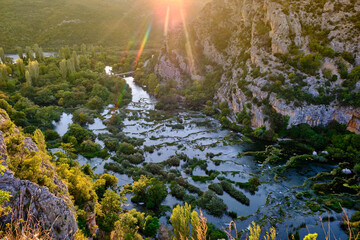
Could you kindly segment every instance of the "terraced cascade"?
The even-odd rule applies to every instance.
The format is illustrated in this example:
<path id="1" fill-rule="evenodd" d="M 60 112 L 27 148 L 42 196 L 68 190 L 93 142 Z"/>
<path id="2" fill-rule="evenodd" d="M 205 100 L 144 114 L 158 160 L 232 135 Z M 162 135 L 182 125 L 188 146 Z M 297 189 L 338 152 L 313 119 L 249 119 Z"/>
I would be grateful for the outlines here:
<path id="1" fill-rule="evenodd" d="M 186 180 L 186 184 L 179 183 L 171 195 L 172 186 L 167 182 L 169 193 L 162 204 L 170 207 L 159 220 L 163 223 L 167 223 L 173 206 L 177 204 L 183 204 L 178 189 L 183 190 L 188 199 L 201 199 L 202 195 L 208 194 L 209 187 L 227 206 L 227 212 L 219 216 L 208 211 L 204 211 L 207 220 L 219 228 L 227 227 L 232 218 L 237 216 L 236 224 L 238 229 L 246 229 L 252 221 L 274 223 L 281 229 L 278 236 L 282 239 L 287 239 L 287 232 L 294 232 L 299 229 L 300 234 L 308 231 L 304 226 L 304 222 L 311 232 L 318 232 L 320 237 L 323 232 L 319 217 L 328 218 L 328 213 L 315 214 L 309 209 L 304 208 L 306 202 L 296 199 L 296 193 L 303 190 L 301 186 L 308 177 L 325 170 L 330 170 L 335 166 L 323 165 L 313 165 L 305 166 L 301 171 L 289 170 L 286 178 L 274 178 L 274 170 L 268 167 L 263 168 L 250 156 L 239 157 L 240 152 L 264 149 L 264 144 L 260 142 L 252 143 L 240 134 L 221 127 L 218 121 L 201 113 L 184 110 L 169 112 L 163 112 L 155 110 L 156 99 L 148 94 L 142 87 L 136 85 L 132 77 L 124 78 L 132 91 L 132 102 L 124 108 L 116 109 L 111 104 L 102 114 L 102 118 L 95 119 L 95 123 L 87 126 L 98 136 L 97 142 L 104 146 L 104 142 L 100 140 L 102 134 L 113 134 L 107 129 L 106 122 L 119 113 L 123 118 L 123 128 L 118 130 L 130 138 L 142 139 L 143 143 L 135 148 L 144 151 L 144 162 L 135 165 L 140 168 L 146 163 L 161 164 L 163 173 L 178 173 Z M 94 172 L 100 174 L 108 172 L 118 177 L 120 186 L 130 184 L 134 181 L 131 176 L 106 170 L 104 166 L 108 163 L 118 164 L 111 158 L 105 160 L 98 158 L 87 159 L 79 154 L 78 161 L 82 164 L 90 163 L 94 168 Z M 71 121 L 71 114 L 64 113 L 54 129 L 61 135 L 65 133 L 68 125 Z M 329 215 L 335 218 L 330 222 L 332 230 L 338 238 L 345 238 L 346 234 L 340 229 L 341 215 Z M 135 208 L 145 210 L 144 205 L 132 203 L 128 194 L 127 209 Z M 252 185 L 252 179 L 260 179 L 260 186 Z M 107 71 L 112 70 L 107 67 Z"/>

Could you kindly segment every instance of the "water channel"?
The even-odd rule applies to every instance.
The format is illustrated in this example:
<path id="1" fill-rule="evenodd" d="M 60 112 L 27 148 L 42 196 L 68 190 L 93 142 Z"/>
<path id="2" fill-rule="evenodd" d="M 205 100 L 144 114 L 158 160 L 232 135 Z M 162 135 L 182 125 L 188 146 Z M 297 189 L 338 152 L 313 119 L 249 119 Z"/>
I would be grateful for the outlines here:
<path id="1" fill-rule="evenodd" d="M 175 112 L 161 120 L 151 120 L 150 113 L 155 110 L 156 99 L 147 93 L 142 87 L 135 84 L 132 77 L 124 78 L 132 91 L 132 102 L 122 109 L 114 110 L 112 105 L 108 106 L 102 114 L 102 119 L 108 119 L 114 114 L 125 113 L 124 126 L 122 130 L 127 136 L 145 139 L 143 146 L 156 146 L 153 153 L 145 152 L 145 162 L 161 162 L 178 153 L 183 153 L 191 158 L 195 157 L 202 160 L 206 160 L 208 165 L 207 169 L 219 171 L 220 175 L 237 182 L 246 182 L 254 176 L 258 176 L 262 183 L 255 195 L 239 188 L 250 200 L 250 206 L 243 205 L 226 193 L 219 197 L 227 204 L 229 211 L 236 212 L 238 216 L 251 216 L 244 221 L 236 220 L 237 229 L 247 229 L 251 222 L 262 219 L 269 223 L 274 222 L 281 214 L 279 208 L 285 215 L 285 220 L 277 224 L 279 239 L 288 239 L 287 234 L 300 225 L 305 223 L 307 227 L 299 230 L 301 238 L 309 232 L 319 232 L 319 239 L 325 238 L 320 221 L 320 217 L 328 218 L 328 213 L 316 214 L 305 208 L 305 202 L 298 201 L 295 196 L 298 186 L 302 186 L 305 180 L 318 172 L 330 169 L 334 166 L 320 165 L 311 165 L 300 170 L 291 170 L 286 174 L 287 178 L 282 178 L 278 182 L 274 180 L 270 167 L 263 169 L 252 158 L 247 156 L 238 158 L 238 154 L 244 151 L 253 150 L 263 147 L 261 143 L 249 143 L 243 142 L 240 134 L 221 127 L 218 121 L 199 112 L 194 112 L 186 110 L 182 110 Z M 87 159 L 79 155 L 77 160 L 82 164 L 90 163 L 94 167 L 94 172 L 100 174 L 104 173 L 104 163 L 113 161 L 112 159 L 104 160 L 99 158 Z M 68 125 L 72 123 L 72 115 L 68 113 L 63 113 L 59 122 L 54 123 L 55 129 L 61 136 L 66 133 Z M 347 235 L 340 229 L 341 214 L 332 214 L 335 220 L 330 222 L 332 232 L 339 239 L 346 239 Z M 226 228 L 232 219 L 225 214 L 220 219 L 205 212 L 208 222 L 215 224 L 219 228 Z M 107 132 L 106 125 L 98 117 L 93 124 L 86 126 L 97 134 Z M 182 171 L 182 176 L 187 179 L 189 183 L 198 187 L 203 191 L 208 190 L 208 185 L 212 182 L 220 182 L 216 177 L 213 181 L 204 183 L 193 181 L 190 175 L 186 174 Z M 119 179 L 119 185 L 122 186 L 133 182 L 132 178 L 126 175 L 110 172 Z M 162 204 L 172 207 L 177 204 L 184 204 L 169 194 Z M 126 209 L 136 208 L 141 210 L 142 206 L 131 204 L 129 194 Z M 202 176 L 206 175 L 202 169 L 197 168 L 193 171 L 193 175 Z M 168 223 L 169 213 L 160 219 L 161 223 Z M 206 156 L 210 153 L 215 154 L 213 159 Z M 106 70 L 109 75 L 112 69 L 107 66 Z M 99 144 L 104 145 L 100 140 L 96 140 Z M 181 166 L 175 168 L 182 170 Z M 181 125 L 181 128 L 175 127 Z"/>

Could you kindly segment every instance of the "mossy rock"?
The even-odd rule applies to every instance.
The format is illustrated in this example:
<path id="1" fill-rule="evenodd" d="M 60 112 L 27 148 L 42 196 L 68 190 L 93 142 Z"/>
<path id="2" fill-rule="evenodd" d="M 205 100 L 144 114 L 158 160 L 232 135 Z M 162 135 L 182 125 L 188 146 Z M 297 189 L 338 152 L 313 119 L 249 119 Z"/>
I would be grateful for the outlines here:
<path id="1" fill-rule="evenodd" d="M 314 202 L 307 202 L 306 205 L 310 210 L 314 212 L 318 212 L 321 208 L 321 207 L 318 203 Z"/>

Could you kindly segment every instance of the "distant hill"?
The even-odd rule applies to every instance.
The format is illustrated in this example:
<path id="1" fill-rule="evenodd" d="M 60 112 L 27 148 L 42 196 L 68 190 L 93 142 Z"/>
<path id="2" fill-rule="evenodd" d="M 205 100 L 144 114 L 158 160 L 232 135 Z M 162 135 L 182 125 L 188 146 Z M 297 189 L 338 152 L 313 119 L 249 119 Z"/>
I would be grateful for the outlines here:
<path id="1" fill-rule="evenodd" d="M 54 0 L 50 1 L 46 0 L 1 0 L 0 17 L 0 45 L 7 51 L 12 50 L 17 46 L 30 46 L 36 43 L 45 48 L 55 48 L 65 45 L 80 44 L 84 43 L 89 44 L 101 44 L 107 46 L 128 46 L 130 42 L 134 42 L 133 46 L 138 47 L 141 43 L 148 28 L 151 22 L 153 22 L 153 26 L 149 36 L 147 47 L 155 47 L 160 46 L 163 39 L 164 24 L 168 5 L 171 5 L 172 9 L 170 16 L 179 16 L 178 9 L 180 4 L 178 0 L 135 0 Z M 182 1 L 187 18 L 193 18 L 202 7 L 205 0 L 186 0 Z"/>

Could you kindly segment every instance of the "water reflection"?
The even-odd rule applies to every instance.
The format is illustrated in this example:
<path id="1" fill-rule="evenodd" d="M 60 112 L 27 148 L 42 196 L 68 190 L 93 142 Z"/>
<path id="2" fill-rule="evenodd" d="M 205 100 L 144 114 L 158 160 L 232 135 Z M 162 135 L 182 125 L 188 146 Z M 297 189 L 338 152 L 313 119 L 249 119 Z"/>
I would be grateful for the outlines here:
<path id="1" fill-rule="evenodd" d="M 288 227 L 291 223 L 295 227 L 304 222 L 309 223 L 309 228 L 319 233 L 321 238 L 322 229 L 319 224 L 318 216 L 310 215 L 306 217 L 304 204 L 295 200 L 296 191 L 291 188 L 302 185 L 308 176 L 314 175 L 318 172 L 331 169 L 333 166 L 315 165 L 310 165 L 303 171 L 308 174 L 302 174 L 295 170 L 289 170 L 287 178 L 275 183 L 270 169 L 261 169 L 251 156 L 238 158 L 238 153 L 248 150 L 257 148 L 256 144 L 249 144 L 241 143 L 241 137 L 229 130 L 221 128 L 219 121 L 198 112 L 182 111 L 172 115 L 161 118 L 154 118 L 156 99 L 150 95 L 142 88 L 136 85 L 132 77 L 124 78 L 132 91 L 132 101 L 126 108 L 116 110 L 125 114 L 123 133 L 130 137 L 143 138 L 145 146 L 154 146 L 154 153 L 145 152 L 145 162 L 161 162 L 178 153 L 183 153 L 192 158 L 196 158 L 207 161 L 207 170 L 214 170 L 219 171 L 221 176 L 236 182 L 245 182 L 256 175 L 263 182 L 256 193 L 252 194 L 243 189 L 237 188 L 245 194 L 250 200 L 250 206 L 243 205 L 226 193 L 219 197 L 228 205 L 228 210 L 234 212 L 239 216 L 254 215 L 243 221 L 237 220 L 238 229 L 246 229 L 250 223 L 266 216 L 279 218 L 278 206 L 282 206 L 287 216 L 292 218 L 282 224 L 278 225 L 280 239 L 286 239 Z M 96 158 L 89 160 L 80 156 L 78 160 L 81 164 L 90 163 L 95 169 L 95 173 L 100 174 L 104 173 L 104 164 L 112 159 L 104 160 Z M 67 126 L 72 123 L 70 114 L 63 113 L 60 122 L 55 124 L 55 130 L 62 136 L 67 130 Z M 204 212 L 206 217 L 219 228 L 226 227 L 231 220 L 227 215 L 217 218 Z M 106 125 L 98 117 L 94 123 L 86 126 L 97 134 L 107 132 Z M 182 176 L 186 177 L 189 183 L 198 187 L 203 191 L 207 191 L 211 181 L 204 183 L 193 181 L 191 177 L 182 171 Z M 132 178 L 126 175 L 113 173 L 119 180 L 119 186 L 132 183 Z M 338 228 L 339 221 L 334 221 L 330 225 L 338 238 L 345 238 L 346 234 Z M 163 204 L 171 206 L 182 203 L 169 194 Z M 114 113 L 110 104 L 102 114 L 103 120 L 108 118 Z M 128 195 L 127 209 L 136 208 L 143 211 L 144 206 L 132 204 L 130 200 L 131 195 Z M 196 167 L 192 174 L 199 176 L 206 176 L 205 171 Z M 292 201 L 289 207 L 284 200 L 284 196 L 288 196 Z M 111 67 L 106 67 L 106 72 L 111 75 Z M 168 218 L 162 217 L 161 222 L 166 223 Z M 215 155 L 211 160 L 209 154 Z M 96 140 L 103 146 L 103 142 Z M 212 182 L 219 182 L 217 178 Z M 238 140 L 233 143 L 229 140 Z M 161 111 L 156 113 L 162 115 Z"/>

